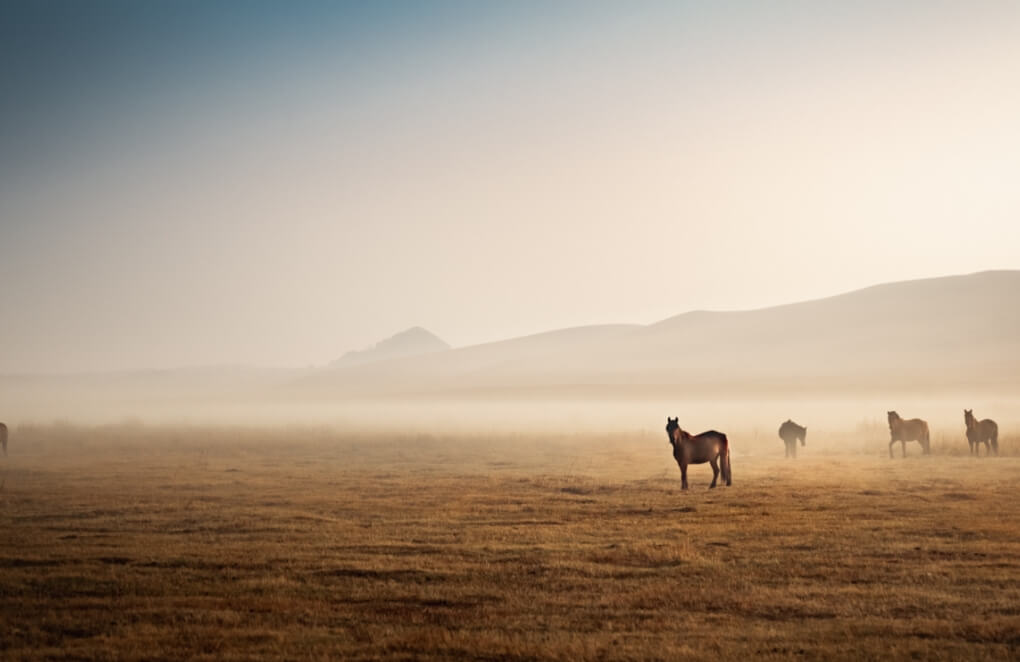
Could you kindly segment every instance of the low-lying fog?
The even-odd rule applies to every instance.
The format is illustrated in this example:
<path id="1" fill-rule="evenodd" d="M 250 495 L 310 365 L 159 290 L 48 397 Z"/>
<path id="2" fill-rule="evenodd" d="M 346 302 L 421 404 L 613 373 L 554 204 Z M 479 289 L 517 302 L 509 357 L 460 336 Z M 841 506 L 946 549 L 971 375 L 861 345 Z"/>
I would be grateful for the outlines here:
<path id="1" fill-rule="evenodd" d="M 808 428 L 807 452 L 880 448 L 889 441 L 886 412 L 893 408 L 905 418 L 924 418 L 931 426 L 934 449 L 968 449 L 964 435 L 963 408 L 972 408 L 980 418 L 994 418 L 1000 425 L 1000 439 L 1012 436 L 1020 423 L 1015 398 L 1006 394 L 971 397 L 963 395 L 873 395 L 849 394 L 844 397 L 791 396 L 698 399 L 675 397 L 644 397 L 624 398 L 561 396 L 518 398 L 435 398 L 337 401 L 332 402 L 181 400 L 105 402 L 44 402 L 22 403 L 17 415 L 6 419 L 16 440 L 18 426 L 47 426 L 53 423 L 79 425 L 213 426 L 218 427 L 241 426 L 246 428 L 327 427 L 338 434 L 477 437 L 482 444 L 486 439 L 540 435 L 576 437 L 617 435 L 662 436 L 667 416 L 678 416 L 682 427 L 694 433 L 713 428 L 728 433 L 736 454 L 782 451 L 776 428 L 789 417 Z"/>

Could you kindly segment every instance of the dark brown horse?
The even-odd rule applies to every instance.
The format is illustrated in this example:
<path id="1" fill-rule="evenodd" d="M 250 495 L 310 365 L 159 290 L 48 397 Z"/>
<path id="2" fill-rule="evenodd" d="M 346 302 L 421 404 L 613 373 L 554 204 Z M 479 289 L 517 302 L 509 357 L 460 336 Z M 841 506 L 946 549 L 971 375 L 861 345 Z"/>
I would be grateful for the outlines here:
<path id="1" fill-rule="evenodd" d="M 725 434 L 712 430 L 693 436 L 680 428 L 677 418 L 667 418 L 666 429 L 675 459 L 680 467 L 682 479 L 682 489 L 688 490 L 687 465 L 710 462 L 714 473 L 710 488 L 716 487 L 720 469 L 727 486 L 732 484 L 732 476 L 728 440 Z"/>
<path id="2" fill-rule="evenodd" d="M 806 428 L 799 425 L 789 419 L 783 423 L 779 429 L 778 434 L 785 444 L 786 450 L 786 457 L 791 457 L 796 458 L 796 444 L 799 439 L 802 446 L 806 446 Z"/>
<path id="3" fill-rule="evenodd" d="M 927 422 L 921 419 L 914 419 L 904 420 L 894 410 L 887 413 L 891 436 L 889 447 L 889 452 L 891 459 L 893 455 L 893 446 L 896 441 L 901 441 L 903 457 L 905 457 L 905 441 L 917 441 L 921 444 L 924 454 L 930 454 L 930 441 L 929 428 Z"/>
<path id="4" fill-rule="evenodd" d="M 972 455 L 973 454 L 979 455 L 979 444 L 984 443 L 986 447 L 986 457 L 993 449 L 998 456 L 998 426 L 996 422 L 990 419 L 985 419 L 978 421 L 974 416 L 971 410 L 964 410 L 965 421 L 966 425 L 966 434 Z"/>

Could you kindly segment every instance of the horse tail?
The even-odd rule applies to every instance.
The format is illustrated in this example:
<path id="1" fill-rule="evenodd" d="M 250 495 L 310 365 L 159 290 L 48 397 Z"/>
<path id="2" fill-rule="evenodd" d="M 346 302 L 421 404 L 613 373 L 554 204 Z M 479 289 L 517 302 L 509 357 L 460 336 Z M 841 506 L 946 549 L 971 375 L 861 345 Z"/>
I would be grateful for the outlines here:
<path id="1" fill-rule="evenodd" d="M 721 433 L 724 456 L 723 461 L 724 475 L 727 485 L 730 485 L 732 481 L 732 474 L 730 458 L 730 448 L 727 436 Z"/>
<path id="2" fill-rule="evenodd" d="M 998 427 L 996 423 L 992 421 L 990 438 L 991 444 L 997 456 L 998 454 Z"/>
<path id="3" fill-rule="evenodd" d="M 925 453 L 930 454 L 930 438 L 929 427 L 926 421 L 923 426 L 922 434 Z"/>
<path id="4" fill-rule="evenodd" d="M 7 454 L 8 428 L 4 423 L 0 423 L 0 446 L 2 446 L 2 450 L 5 457 Z"/>

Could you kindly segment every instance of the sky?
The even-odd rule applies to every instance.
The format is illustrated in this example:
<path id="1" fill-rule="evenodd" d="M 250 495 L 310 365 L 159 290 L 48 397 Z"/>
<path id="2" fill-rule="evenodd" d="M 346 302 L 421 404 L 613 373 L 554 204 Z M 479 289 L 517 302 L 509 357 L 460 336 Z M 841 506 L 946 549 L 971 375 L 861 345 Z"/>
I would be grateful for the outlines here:
<path id="1" fill-rule="evenodd" d="M 239 364 L 265 366 L 315 366 L 419 324 L 457 347 L 565 327 L 603 323 L 650 323 L 691 309 L 746 309 L 821 297 L 882 282 L 1020 267 L 1020 8 L 1016 2 L 647 2 L 173 2 L 0 2 L 0 373 L 74 372 Z"/>

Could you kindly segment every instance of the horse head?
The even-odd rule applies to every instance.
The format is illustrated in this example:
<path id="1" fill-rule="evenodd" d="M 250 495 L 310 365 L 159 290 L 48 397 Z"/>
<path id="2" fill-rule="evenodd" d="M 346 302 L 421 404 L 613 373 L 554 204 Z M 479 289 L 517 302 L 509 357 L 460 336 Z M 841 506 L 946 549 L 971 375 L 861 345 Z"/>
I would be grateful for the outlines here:
<path id="1" fill-rule="evenodd" d="M 964 414 L 965 422 L 968 428 L 973 426 L 975 422 L 975 419 L 973 415 L 972 410 L 965 409 Z"/>
<path id="2" fill-rule="evenodd" d="M 890 425 L 895 421 L 900 420 L 899 414 L 895 411 L 888 411 L 887 414 L 888 421 Z"/>
<path id="3" fill-rule="evenodd" d="M 678 418 L 671 418 L 667 417 L 667 425 L 665 429 L 667 433 L 669 442 L 672 445 L 675 441 L 675 431 L 679 429 Z"/>

